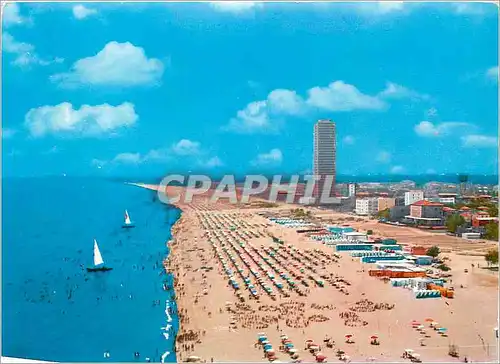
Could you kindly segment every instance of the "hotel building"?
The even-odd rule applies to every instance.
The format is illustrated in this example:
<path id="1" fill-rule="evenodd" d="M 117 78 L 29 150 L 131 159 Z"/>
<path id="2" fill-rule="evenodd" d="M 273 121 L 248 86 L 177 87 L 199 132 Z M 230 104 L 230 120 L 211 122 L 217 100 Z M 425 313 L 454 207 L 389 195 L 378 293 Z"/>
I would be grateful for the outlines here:
<path id="1" fill-rule="evenodd" d="M 330 176 L 333 180 L 330 191 L 329 196 L 334 196 L 334 192 L 336 172 L 336 132 L 335 123 L 330 120 L 319 120 L 314 126 L 314 140 L 313 163 L 313 174 L 320 177 L 320 181 L 317 182 L 314 194 L 315 198 L 321 196 L 326 178 Z"/>

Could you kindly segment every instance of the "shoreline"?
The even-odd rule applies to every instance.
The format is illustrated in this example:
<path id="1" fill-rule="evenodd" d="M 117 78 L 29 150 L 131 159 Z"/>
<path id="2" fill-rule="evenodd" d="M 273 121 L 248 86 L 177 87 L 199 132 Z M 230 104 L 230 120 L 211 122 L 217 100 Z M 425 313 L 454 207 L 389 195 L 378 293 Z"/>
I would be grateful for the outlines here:
<path id="1" fill-rule="evenodd" d="M 302 360 L 310 362 L 315 360 L 302 346 L 307 337 L 320 342 L 328 335 L 357 362 L 375 357 L 379 362 L 398 362 L 402 351 L 409 347 L 421 353 L 423 362 L 449 361 L 448 346 L 450 342 L 458 344 L 462 352 L 475 361 L 494 361 L 498 341 L 491 340 L 490 326 L 497 324 L 490 312 L 470 314 L 470 305 L 497 305 L 497 299 L 491 296 L 494 276 L 478 270 L 468 276 L 463 274 L 463 267 L 483 260 L 482 256 L 461 256 L 452 249 L 453 244 L 461 245 L 459 240 L 445 236 L 444 248 L 460 268 L 453 271 L 453 281 L 467 283 L 467 290 L 459 290 L 456 300 L 435 299 L 417 300 L 404 289 L 391 287 L 368 275 L 365 269 L 371 269 L 343 254 L 338 263 L 324 266 L 326 272 L 338 271 L 352 286 L 347 288 L 351 294 L 343 298 L 329 288 L 310 287 L 306 296 L 272 300 L 265 295 L 257 301 L 251 300 L 239 305 L 232 290 L 228 288 L 228 282 L 211 246 L 208 241 L 215 237 L 230 236 L 237 238 L 249 231 L 261 232 L 263 236 L 245 240 L 247 246 L 258 251 L 260 244 L 269 245 L 271 240 L 263 234 L 267 231 L 304 251 L 316 249 L 330 255 L 334 248 L 308 241 L 291 229 L 266 224 L 266 219 L 256 214 L 260 211 L 284 212 L 296 206 L 289 205 L 271 209 L 241 207 L 237 205 L 209 204 L 202 197 L 188 205 L 180 203 L 171 204 L 182 212 L 171 228 L 172 239 L 168 243 L 170 253 L 164 262 L 165 272 L 173 274 L 175 298 L 179 323 L 174 345 L 177 362 L 181 362 L 194 355 L 207 362 L 268 362 L 254 346 L 257 332 L 266 332 L 272 344 L 277 346 L 283 333 L 287 334 L 297 346 Z M 412 319 L 425 320 L 424 315 L 434 317 L 455 333 L 447 340 L 431 337 L 426 347 L 419 347 L 418 338 L 407 325 Z M 361 320 L 367 322 L 366 326 L 352 325 L 340 318 L 353 310 L 363 299 L 380 304 L 395 304 L 395 310 L 356 313 Z M 434 236 L 425 232 L 420 234 L 397 227 L 381 228 L 390 235 L 399 228 L 398 241 L 415 240 L 433 244 Z M 372 229 L 373 221 L 345 221 L 361 230 Z M 380 348 L 371 346 L 364 338 L 375 333 L 383 339 Z M 356 339 L 354 346 L 345 345 L 343 337 L 349 331 Z M 323 350 L 328 362 L 337 361 L 331 348 Z M 158 187 L 153 185 L 134 184 L 157 192 Z M 278 361 L 290 361 L 285 354 L 279 352 Z M 228 220 L 237 225 L 235 232 L 226 224 Z M 462 321 L 461 325 L 454 324 L 455 316 Z M 211 225 L 214 221 L 223 223 L 218 227 Z M 238 247 L 226 246 L 235 253 Z M 316 215 L 325 213 L 311 208 Z M 336 306 L 326 311 L 320 307 Z M 335 218 L 345 215 L 332 213 Z M 269 309 L 282 313 L 274 315 Z M 463 331 L 469 325 L 471 332 Z"/>

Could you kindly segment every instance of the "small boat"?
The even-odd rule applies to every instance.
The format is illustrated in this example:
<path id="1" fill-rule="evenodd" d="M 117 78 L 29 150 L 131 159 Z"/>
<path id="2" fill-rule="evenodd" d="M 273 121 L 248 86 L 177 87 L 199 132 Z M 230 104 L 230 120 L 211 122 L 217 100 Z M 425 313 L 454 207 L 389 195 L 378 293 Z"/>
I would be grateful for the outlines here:
<path id="1" fill-rule="evenodd" d="M 127 210 L 125 210 L 125 221 L 123 226 L 121 227 L 126 228 L 130 228 L 134 227 L 133 223 L 131 221 Z"/>
<path id="2" fill-rule="evenodd" d="M 101 254 L 96 240 L 94 238 L 94 267 L 87 267 L 87 271 L 90 272 L 108 271 L 114 269 L 109 267 L 104 266 L 104 262 Z"/>

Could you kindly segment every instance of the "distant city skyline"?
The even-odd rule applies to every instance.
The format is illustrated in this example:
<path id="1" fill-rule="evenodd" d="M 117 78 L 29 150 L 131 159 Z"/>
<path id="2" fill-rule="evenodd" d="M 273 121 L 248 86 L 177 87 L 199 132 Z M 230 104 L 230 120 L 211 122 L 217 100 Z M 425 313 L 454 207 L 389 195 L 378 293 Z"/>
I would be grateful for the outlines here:
<path id="1" fill-rule="evenodd" d="M 3 54 L 2 176 L 82 175 L 89 176 L 160 176 L 166 173 L 195 171 L 217 175 L 263 173 L 313 173 L 311 131 L 316 120 L 332 119 L 337 127 L 336 170 L 337 177 L 381 175 L 396 179 L 408 176 L 449 174 L 494 175 L 498 174 L 498 8 L 495 4 L 429 3 L 401 3 L 396 7 L 381 3 L 273 3 L 218 4 L 208 3 L 144 4 L 9 3 L 4 7 L 2 36 Z"/>

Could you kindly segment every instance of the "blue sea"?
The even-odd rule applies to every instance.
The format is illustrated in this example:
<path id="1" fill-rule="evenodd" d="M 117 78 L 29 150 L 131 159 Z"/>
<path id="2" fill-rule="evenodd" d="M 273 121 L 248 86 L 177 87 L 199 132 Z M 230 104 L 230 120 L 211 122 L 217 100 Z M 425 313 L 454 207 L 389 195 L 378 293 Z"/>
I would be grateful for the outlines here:
<path id="1" fill-rule="evenodd" d="M 178 326 L 171 276 L 164 274 L 161 261 L 169 254 L 165 243 L 171 238 L 171 227 L 180 216 L 180 211 L 157 200 L 154 192 L 119 182 L 86 178 L 51 177 L 32 179 L 2 179 L 2 355 L 64 362 L 147 361 L 160 362 L 162 354 L 170 352 L 164 361 L 175 362 L 173 347 Z M 97 239 L 104 261 L 114 270 L 104 273 L 87 273 L 85 268 L 93 264 L 93 238 Z M 136 228 L 122 229 L 125 208 L 129 213 Z M 167 323 L 166 300 L 171 302 L 172 322 Z M 109 358 L 104 357 L 104 352 L 109 352 Z M 165 331 L 168 323 L 173 327 Z M 168 340 L 163 333 L 169 333 Z"/>

